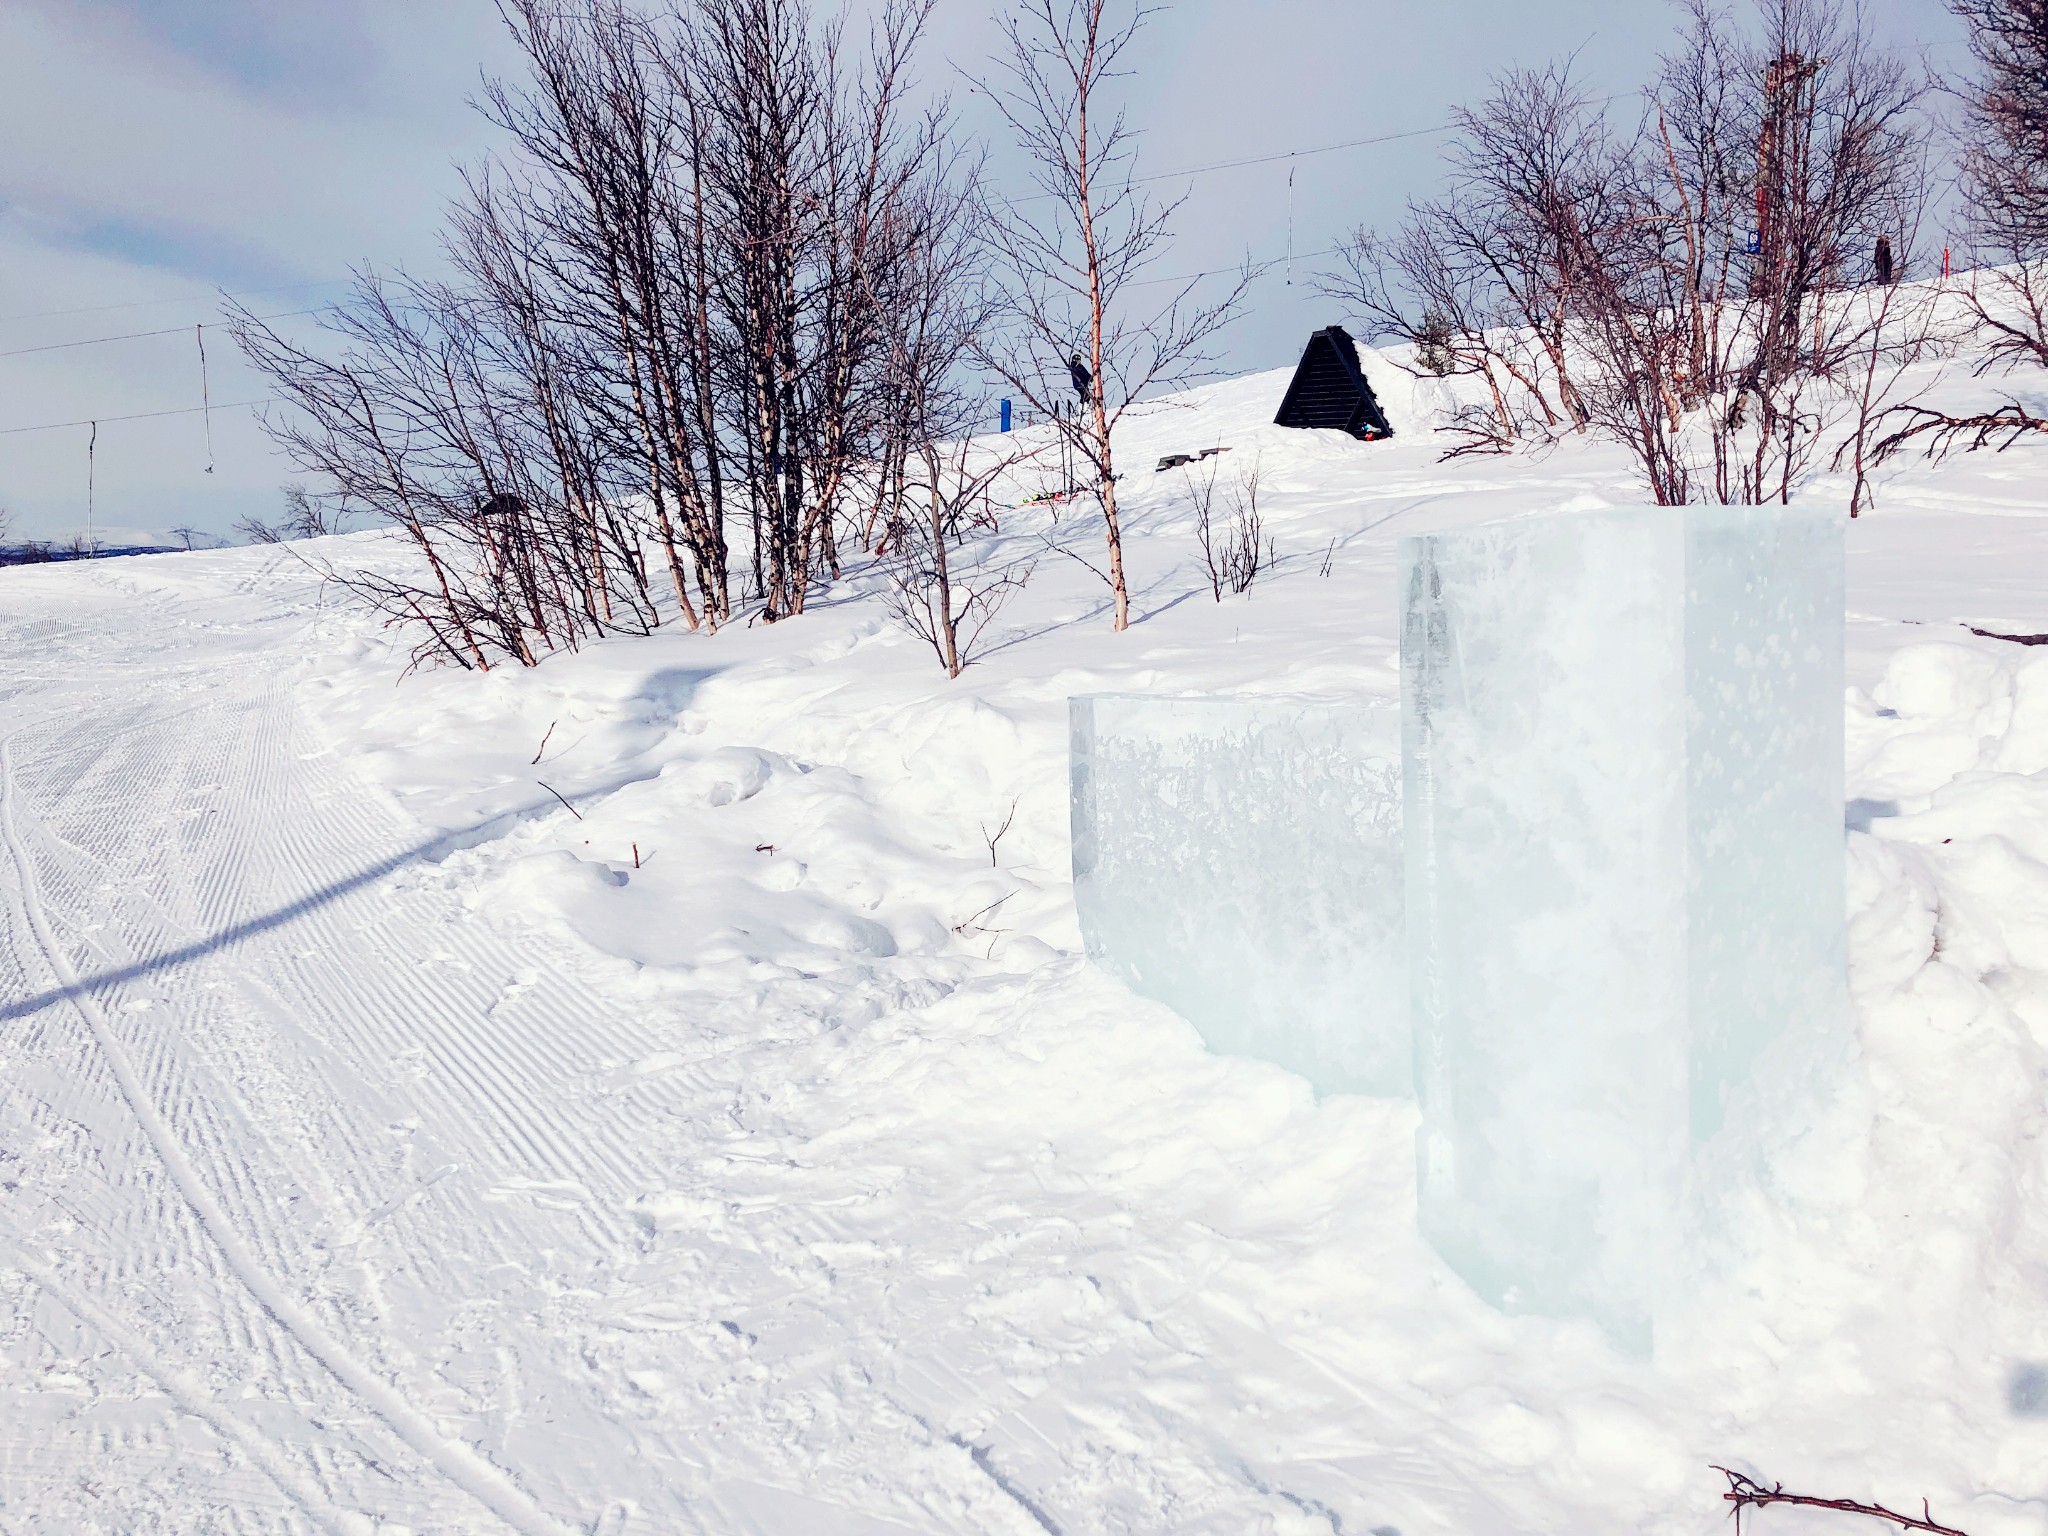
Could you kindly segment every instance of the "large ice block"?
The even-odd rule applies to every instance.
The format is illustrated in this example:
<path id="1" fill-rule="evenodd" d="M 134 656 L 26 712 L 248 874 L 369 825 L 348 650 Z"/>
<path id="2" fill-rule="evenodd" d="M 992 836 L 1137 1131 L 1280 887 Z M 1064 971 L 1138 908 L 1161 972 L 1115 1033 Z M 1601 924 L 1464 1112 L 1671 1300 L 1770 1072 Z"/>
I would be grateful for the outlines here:
<path id="1" fill-rule="evenodd" d="M 1304 701 L 1099 695 L 1071 700 L 1073 865 L 1078 910 L 1088 955 L 1139 993 L 1175 1009 L 1218 1052 L 1262 1058 L 1304 1075 L 1319 1092 L 1411 1093 L 1403 935 L 1398 712 L 1390 705 L 1336 705 Z"/>
<path id="2" fill-rule="evenodd" d="M 1403 705 L 1409 952 L 1418 1087 L 1420 1222 L 1437 1249 L 1481 1293 L 1506 1309 L 1591 1317 L 1641 1345 L 1696 1220 L 1754 1143 L 1761 1083 L 1789 1084 L 1845 1017 L 1843 848 L 1843 550 L 1839 515 L 1807 509 L 1684 507 L 1555 516 L 1403 540 Z"/>

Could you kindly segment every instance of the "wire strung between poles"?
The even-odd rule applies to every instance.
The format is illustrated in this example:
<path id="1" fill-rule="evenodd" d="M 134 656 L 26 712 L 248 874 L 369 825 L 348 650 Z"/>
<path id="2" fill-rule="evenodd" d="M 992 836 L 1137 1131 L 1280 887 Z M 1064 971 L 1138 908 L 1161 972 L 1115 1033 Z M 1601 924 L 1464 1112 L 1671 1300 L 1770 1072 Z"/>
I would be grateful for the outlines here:
<path id="1" fill-rule="evenodd" d="M 200 407 L 186 407 L 166 410 L 131 414 L 107 418 L 110 423 L 154 419 L 170 416 L 199 413 Z M 91 424 L 86 418 L 60 423 L 47 423 L 21 427 L 0 428 L 0 435 L 13 435 L 21 433 L 64 429 Z M 262 406 L 279 402 L 279 397 L 268 396 L 254 400 L 228 403 L 223 410 Z"/>

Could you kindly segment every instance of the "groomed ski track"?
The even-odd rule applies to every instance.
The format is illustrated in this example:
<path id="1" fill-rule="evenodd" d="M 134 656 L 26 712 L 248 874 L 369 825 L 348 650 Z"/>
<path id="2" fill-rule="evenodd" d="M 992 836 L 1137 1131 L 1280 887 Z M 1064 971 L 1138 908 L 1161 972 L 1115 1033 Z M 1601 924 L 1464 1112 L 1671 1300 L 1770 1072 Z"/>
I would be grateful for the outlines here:
<path id="1" fill-rule="evenodd" d="M 592 1202 L 627 1179 L 630 1115 L 571 1125 L 546 1081 L 629 1046 L 630 1023 L 524 962 L 486 925 L 392 899 L 404 828 L 371 790 L 350 781 L 268 673 L 280 664 L 263 653 L 191 656 L 188 624 L 169 614 L 152 641 L 109 613 L 71 626 L 17 625 L 4 651 L 37 678 L 9 677 L 0 764 L 0 831 L 6 843 L 7 994 L 8 1113 L 28 1116 L 59 1177 L 14 1170 L 10 1234 L 48 1233 L 52 1208 L 74 1212 L 75 1251 L 15 1236 L 10 1246 L 54 1306 L 106 1343 L 80 1385 L 98 1399 L 126 1372 L 148 1375 L 223 1433 L 276 1488 L 227 1501 L 194 1487 L 193 1529 L 275 1504 L 330 1530 L 374 1529 L 376 1515 L 532 1533 L 569 1530 L 506 1467 L 510 1443 L 482 1446 L 439 1364 L 433 1332 L 398 1322 L 388 1289 L 454 1299 L 495 1267 L 529 1268 L 537 1239 L 605 1254 L 625 1238 L 624 1201 Z M 128 1413 L 116 1428 L 83 1413 L 61 1428 L 35 1412 L 9 1415 L 7 1479 L 43 1483 L 42 1510 L 72 1481 L 82 1521 L 107 1520 L 91 1488 L 133 1485 L 136 1463 L 161 1457 L 174 1483 L 193 1474 L 173 1426 Z M 508 1191 L 576 1191 L 522 1222 L 507 1221 Z M 451 1206 L 477 1239 L 454 1252 L 444 1240 Z M 346 879 L 385 851 L 383 881 Z M 165 1486 L 144 1481 L 131 1496 L 165 1500 Z"/>

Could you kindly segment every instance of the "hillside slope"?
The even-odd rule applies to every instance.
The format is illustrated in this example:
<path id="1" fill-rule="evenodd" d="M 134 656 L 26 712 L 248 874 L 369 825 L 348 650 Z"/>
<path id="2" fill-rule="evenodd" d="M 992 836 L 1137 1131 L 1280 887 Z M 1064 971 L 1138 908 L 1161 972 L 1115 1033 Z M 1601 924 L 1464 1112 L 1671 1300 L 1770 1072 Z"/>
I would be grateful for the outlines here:
<path id="1" fill-rule="evenodd" d="M 1542 454 L 1438 463 L 1424 395 L 1373 369 L 1399 436 L 1375 446 L 1268 425 L 1284 373 L 1208 386 L 1132 422 L 1124 443 L 1135 627 L 1111 635 L 1091 524 L 1072 506 L 1015 508 L 975 557 L 1038 564 L 958 682 L 892 620 L 882 572 L 858 572 L 794 622 L 605 642 L 528 672 L 398 674 L 403 647 L 277 547 L 0 571 L 0 1532 L 64 1531 L 1249 1533 L 1692 1532 L 1721 1528 L 1717 1461 L 1822 1493 L 1918 1506 L 1979 1536 L 2048 1527 L 2048 652 L 1972 634 L 2048 632 L 2048 466 L 2035 449 L 1901 467 L 1851 533 L 1848 850 L 1860 1057 L 1838 1097 L 1781 1139 L 1782 1201 L 1748 1214 L 1742 1251 L 1642 1362 L 1617 1356 L 1589 1326 L 1500 1317 L 1470 1295 L 1414 1234 L 1411 1106 L 1311 1093 L 1277 1068 L 1207 1055 L 1190 1029 L 1080 959 L 1066 860 L 1066 698 L 1097 690 L 1395 696 L 1395 545 L 1403 533 L 1636 500 L 1619 457 L 1575 440 Z M 1223 481 L 1255 462 L 1279 563 L 1245 596 L 1212 601 L 1179 472 L 1151 473 L 1157 456 L 1219 445 Z M 298 549 L 337 562 L 402 559 L 379 534 Z"/>

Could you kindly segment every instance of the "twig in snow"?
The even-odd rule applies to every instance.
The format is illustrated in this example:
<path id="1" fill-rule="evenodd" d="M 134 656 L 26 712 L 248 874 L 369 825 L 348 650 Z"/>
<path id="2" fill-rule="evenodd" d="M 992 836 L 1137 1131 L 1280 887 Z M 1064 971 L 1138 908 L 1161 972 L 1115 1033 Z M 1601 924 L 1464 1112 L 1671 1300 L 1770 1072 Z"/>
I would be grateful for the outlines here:
<path id="1" fill-rule="evenodd" d="M 542 781 L 536 781 L 553 796 L 578 820 L 582 819 L 580 814 L 569 801 L 551 786 Z"/>
<path id="2" fill-rule="evenodd" d="M 1903 1529 L 1931 1533 L 1935 1536 L 1967 1536 L 1963 1531 L 1935 1522 L 1925 1498 L 1920 1518 L 1897 1512 L 1878 1504 L 1787 1493 L 1779 1483 L 1768 1488 L 1744 1474 L 1716 1465 L 1712 1468 L 1728 1478 L 1729 1487 L 1723 1498 L 1734 1506 L 1732 1511 L 1739 1533 L 1744 1509 L 1759 1509 L 1772 1504 L 1785 1504 L 1861 1514 L 1893 1523 Z"/>
<path id="3" fill-rule="evenodd" d="M 1273 539 L 1262 539 L 1262 522 L 1257 503 L 1260 467 L 1255 463 L 1248 472 L 1241 472 L 1228 493 L 1230 503 L 1229 522 L 1219 535 L 1213 527 L 1212 510 L 1215 475 L 1213 467 L 1206 480 L 1197 482 L 1190 476 L 1191 495 L 1196 512 L 1197 534 L 1213 595 L 1219 603 L 1225 587 L 1239 596 L 1248 590 L 1262 570 L 1268 569 L 1277 558 Z"/>
<path id="4" fill-rule="evenodd" d="M 1000 827 L 991 835 L 985 824 L 981 824 L 981 831 L 990 852 L 992 867 L 998 867 L 997 845 L 1012 826 L 1021 795 L 1013 798 L 1011 807 Z"/>
<path id="5" fill-rule="evenodd" d="M 538 765 L 554 729 L 559 721 L 552 721 L 543 737 L 535 756 L 531 761 L 533 765 Z"/>
<path id="6" fill-rule="evenodd" d="M 1013 891 L 1000 897 L 995 901 L 952 927 L 952 931 L 959 935 L 964 935 L 971 926 L 975 932 L 997 934 L 1008 931 L 991 929 L 978 925 L 978 919 L 991 913 L 1017 893 Z"/>

